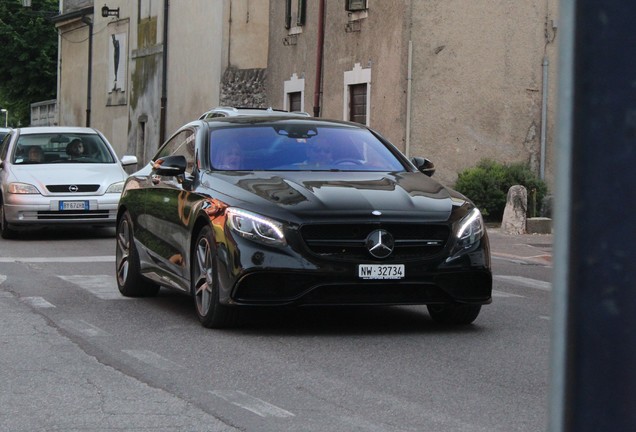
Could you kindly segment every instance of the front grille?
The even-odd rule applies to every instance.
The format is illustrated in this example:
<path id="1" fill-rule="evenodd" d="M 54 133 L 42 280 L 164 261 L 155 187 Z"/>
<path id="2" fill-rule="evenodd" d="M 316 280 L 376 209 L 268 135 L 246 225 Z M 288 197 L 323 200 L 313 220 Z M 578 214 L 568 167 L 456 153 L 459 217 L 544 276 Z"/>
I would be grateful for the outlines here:
<path id="1" fill-rule="evenodd" d="M 443 250 L 449 238 L 450 230 L 448 226 L 436 224 L 396 224 L 322 224 L 306 225 L 301 228 L 302 237 L 311 252 L 324 258 L 332 258 L 345 261 L 369 260 L 374 258 L 368 253 L 365 243 L 367 237 L 373 230 L 383 229 L 391 233 L 395 240 L 395 247 L 393 252 L 384 262 L 420 259 L 434 256 Z"/>
<path id="2" fill-rule="evenodd" d="M 50 220 L 81 219 L 85 220 L 90 219 L 100 220 L 105 219 L 109 219 L 109 210 L 91 210 L 87 211 L 69 210 L 64 211 L 37 211 L 37 220 Z"/>
<path id="3" fill-rule="evenodd" d="M 77 190 L 71 193 L 79 193 L 96 192 L 100 188 L 100 184 L 79 184 L 75 185 L 67 184 L 65 185 L 46 185 L 46 188 L 52 193 L 67 193 L 71 192 L 71 187 L 73 186 L 77 187 Z"/>

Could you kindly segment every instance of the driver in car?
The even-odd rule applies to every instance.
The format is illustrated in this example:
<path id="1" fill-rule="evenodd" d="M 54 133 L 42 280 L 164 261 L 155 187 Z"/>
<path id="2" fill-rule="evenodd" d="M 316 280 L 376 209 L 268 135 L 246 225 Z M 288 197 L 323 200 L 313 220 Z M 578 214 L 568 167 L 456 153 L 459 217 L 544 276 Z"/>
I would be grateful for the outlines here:
<path id="1" fill-rule="evenodd" d="M 329 140 L 321 137 L 314 137 L 308 141 L 307 150 L 307 160 L 300 165 L 302 165 L 311 168 L 328 168 L 334 160 L 333 152 L 333 146 Z"/>

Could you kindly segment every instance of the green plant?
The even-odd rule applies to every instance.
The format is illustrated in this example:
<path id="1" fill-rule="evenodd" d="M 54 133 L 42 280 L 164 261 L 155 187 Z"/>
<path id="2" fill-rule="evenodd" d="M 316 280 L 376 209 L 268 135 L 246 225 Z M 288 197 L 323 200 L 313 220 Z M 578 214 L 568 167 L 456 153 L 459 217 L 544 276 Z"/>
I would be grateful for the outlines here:
<path id="1" fill-rule="evenodd" d="M 521 185 L 527 188 L 528 194 L 528 216 L 533 217 L 539 214 L 542 200 L 547 193 L 547 185 L 524 163 L 503 164 L 489 159 L 483 159 L 474 167 L 459 173 L 455 189 L 472 200 L 481 211 L 487 221 L 501 221 L 506 204 L 507 192 L 512 185 Z"/>

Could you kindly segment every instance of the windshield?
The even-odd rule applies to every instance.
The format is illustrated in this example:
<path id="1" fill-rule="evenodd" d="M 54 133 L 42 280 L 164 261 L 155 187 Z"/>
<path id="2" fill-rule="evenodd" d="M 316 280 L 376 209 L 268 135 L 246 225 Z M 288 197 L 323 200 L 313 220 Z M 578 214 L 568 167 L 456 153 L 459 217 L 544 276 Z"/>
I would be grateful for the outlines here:
<path id="1" fill-rule="evenodd" d="M 98 134 L 82 134 L 64 133 L 46 134 L 26 134 L 19 137 L 13 153 L 12 164 L 39 164 L 62 163 L 115 163 L 115 160 L 107 145 Z"/>
<path id="2" fill-rule="evenodd" d="M 368 130 L 349 127 L 327 126 L 299 123 L 267 124 L 215 129 L 210 133 L 210 154 L 212 167 L 217 170 L 282 171 L 334 171 L 404 171 L 404 167 L 394 154 L 375 136 Z"/>

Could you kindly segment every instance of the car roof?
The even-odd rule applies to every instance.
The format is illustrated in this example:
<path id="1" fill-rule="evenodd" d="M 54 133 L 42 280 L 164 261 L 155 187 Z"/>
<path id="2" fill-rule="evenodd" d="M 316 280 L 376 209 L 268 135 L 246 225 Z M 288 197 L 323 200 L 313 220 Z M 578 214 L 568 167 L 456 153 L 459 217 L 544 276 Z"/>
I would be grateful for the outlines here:
<path id="1" fill-rule="evenodd" d="M 271 107 L 266 108 L 248 107 L 239 107 L 219 106 L 203 113 L 198 119 L 203 119 L 208 115 L 216 113 L 226 117 L 243 116 L 295 116 L 310 117 L 309 113 L 298 111 L 291 112 L 279 109 L 274 109 Z"/>
<path id="2" fill-rule="evenodd" d="M 329 126 L 348 126 L 353 128 L 366 129 L 370 129 L 365 125 L 360 123 L 342 120 L 324 118 L 300 116 L 278 116 L 274 115 L 268 116 L 246 116 L 241 116 L 212 118 L 197 120 L 190 124 L 203 122 L 213 127 L 214 124 L 224 125 L 233 124 L 248 125 L 252 124 L 257 125 L 264 124 L 268 125 L 275 124 L 292 124 L 297 123 L 318 125 Z"/>
<path id="3" fill-rule="evenodd" d="M 29 127 L 15 128 L 21 134 L 31 134 L 54 133 L 61 133 L 92 134 L 96 134 L 98 133 L 96 129 L 88 127 L 64 126 L 37 126 L 33 127 Z"/>

